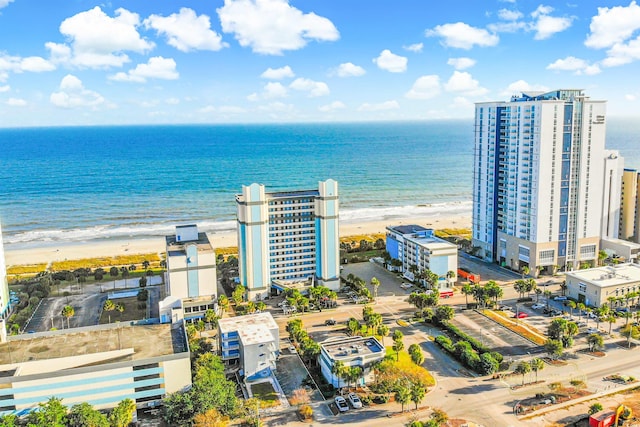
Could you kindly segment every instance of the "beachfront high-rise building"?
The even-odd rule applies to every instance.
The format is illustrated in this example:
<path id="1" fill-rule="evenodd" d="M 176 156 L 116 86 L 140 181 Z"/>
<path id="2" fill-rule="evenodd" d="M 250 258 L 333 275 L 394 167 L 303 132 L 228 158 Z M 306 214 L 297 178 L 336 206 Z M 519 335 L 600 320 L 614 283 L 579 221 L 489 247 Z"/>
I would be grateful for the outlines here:
<path id="1" fill-rule="evenodd" d="M 636 169 L 624 169 L 622 180 L 621 191 L 620 223 L 619 236 L 620 239 L 630 240 L 640 244 L 640 175 Z"/>
<path id="2" fill-rule="evenodd" d="M 6 274 L 6 266 L 4 254 L 4 250 L 1 223 L 0 226 L 0 320 L 5 320 L 9 316 L 11 309 L 10 296 L 9 292 L 7 279 Z M 4 326 L 3 322 L 0 326 Z"/>
<path id="3" fill-rule="evenodd" d="M 217 291 L 216 254 L 205 232 L 199 232 L 196 225 L 176 226 L 176 233 L 166 237 L 166 291 L 167 297 L 161 302 L 159 307 L 161 322 L 176 322 L 182 319 L 189 321 L 199 320 L 203 318 L 207 310 L 216 309 Z"/>
<path id="4" fill-rule="evenodd" d="M 236 195 L 239 262 L 240 283 L 247 288 L 249 301 L 267 296 L 274 284 L 290 283 L 311 280 L 315 283 L 337 290 L 340 284 L 339 273 L 338 183 L 331 179 L 319 183 L 318 190 L 303 190 L 267 193 L 264 185 L 254 183 L 248 186 L 243 186 L 242 194 Z"/>
<path id="5" fill-rule="evenodd" d="M 620 205 L 616 206 L 616 171 L 621 171 L 621 159 L 616 152 L 605 151 L 605 131 L 606 101 L 591 100 L 580 89 L 530 93 L 512 97 L 510 102 L 485 102 L 475 104 L 475 136 L 472 238 L 474 246 L 479 247 L 482 257 L 517 271 L 528 266 L 531 275 L 537 275 L 539 271 L 552 272 L 556 267 L 574 269 L 584 262 L 592 264 L 597 261 L 600 240 L 603 230 L 611 229 Z M 612 229 L 612 237 L 618 237 Z"/>

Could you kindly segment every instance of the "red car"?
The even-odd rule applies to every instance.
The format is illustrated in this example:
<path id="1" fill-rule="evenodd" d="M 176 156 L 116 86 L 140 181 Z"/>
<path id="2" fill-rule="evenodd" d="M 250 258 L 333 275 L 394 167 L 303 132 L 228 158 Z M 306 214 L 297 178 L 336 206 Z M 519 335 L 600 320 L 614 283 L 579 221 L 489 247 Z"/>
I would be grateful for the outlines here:
<path id="1" fill-rule="evenodd" d="M 528 317 L 528 314 L 524 312 L 520 312 L 517 314 L 513 316 L 520 319 L 522 319 Z"/>

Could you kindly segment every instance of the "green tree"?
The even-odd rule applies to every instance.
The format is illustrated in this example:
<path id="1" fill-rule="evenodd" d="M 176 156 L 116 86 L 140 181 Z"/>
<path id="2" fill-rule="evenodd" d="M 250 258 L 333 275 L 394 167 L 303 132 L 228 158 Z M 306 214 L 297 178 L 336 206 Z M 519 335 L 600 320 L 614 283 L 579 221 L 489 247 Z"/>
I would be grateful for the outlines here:
<path id="1" fill-rule="evenodd" d="M 245 288 L 242 284 L 238 284 L 235 288 L 232 294 L 232 298 L 235 304 L 238 305 L 244 300 Z"/>
<path id="2" fill-rule="evenodd" d="M 220 318 L 228 309 L 230 304 L 229 301 L 228 297 L 225 295 L 220 295 L 218 298 L 218 305 L 220 312 Z"/>
<path id="3" fill-rule="evenodd" d="M 409 347 L 408 351 L 413 362 L 414 363 L 419 366 L 424 362 L 424 356 L 422 351 L 419 345 L 417 344 L 411 344 Z"/>
<path id="4" fill-rule="evenodd" d="M 410 391 L 410 397 L 411 401 L 415 404 L 415 409 L 418 410 L 418 405 L 424 398 L 428 389 L 422 384 L 417 382 L 411 384 Z"/>
<path id="5" fill-rule="evenodd" d="M 196 414 L 196 403 L 192 392 L 177 392 L 169 395 L 163 402 L 163 418 L 168 425 L 173 426 L 188 426 Z"/>
<path id="6" fill-rule="evenodd" d="M 148 270 L 150 266 L 150 262 L 148 260 L 144 260 L 142 263 L 142 265 L 144 270 Z"/>
<path id="7" fill-rule="evenodd" d="M 526 361 L 521 361 L 517 366 L 515 370 L 515 373 L 523 375 L 522 376 L 522 384 L 524 387 L 524 378 L 526 374 L 530 373 L 532 369 L 530 364 Z"/>
<path id="8" fill-rule="evenodd" d="M 372 277 L 371 282 L 372 287 L 373 285 L 374 293 L 374 300 L 377 301 L 378 289 L 379 285 L 380 287 L 380 282 L 376 277 Z"/>
<path id="9" fill-rule="evenodd" d="M 61 315 L 67 319 L 67 327 L 69 330 L 70 326 L 70 318 L 74 316 L 75 315 L 75 311 L 73 307 L 69 305 L 65 305 L 67 306 L 64 306 L 61 312 Z"/>
<path id="10" fill-rule="evenodd" d="M 216 326 L 217 325 L 218 317 L 213 309 L 207 309 L 204 314 L 204 318 L 207 323 L 212 327 Z"/>
<path id="11" fill-rule="evenodd" d="M 592 334 L 591 334 L 587 337 L 587 341 L 589 346 L 589 350 L 592 352 L 596 350 L 602 349 L 604 346 L 604 341 L 601 335 L 596 333 Z"/>
<path id="12" fill-rule="evenodd" d="M 411 390 L 407 387 L 403 385 L 399 385 L 396 389 L 395 394 L 395 401 L 401 404 L 401 412 L 404 412 L 404 406 L 410 401 L 411 397 Z"/>
<path id="13" fill-rule="evenodd" d="M 127 286 L 127 279 L 130 275 L 130 271 L 125 267 L 122 267 L 121 273 L 124 280 L 125 289 Z"/>
<path id="14" fill-rule="evenodd" d="M 482 374 L 486 375 L 490 375 L 498 371 L 500 364 L 493 356 L 490 352 L 485 352 L 480 355 L 478 367 L 482 373 Z"/>
<path id="15" fill-rule="evenodd" d="M 38 404 L 38 408 L 27 415 L 27 421 L 29 425 L 33 425 L 36 427 L 66 427 L 67 421 L 67 413 L 68 411 L 66 406 L 62 404 L 62 399 L 51 397 L 47 402 Z"/>
<path id="16" fill-rule="evenodd" d="M 143 288 L 146 287 L 147 283 L 147 277 L 145 276 L 141 276 L 139 279 L 139 287 Z"/>
<path id="17" fill-rule="evenodd" d="M 16 427 L 20 426 L 18 417 L 15 415 L 10 414 L 8 415 L 0 416 L 0 426 L 3 427 Z"/>
<path id="18" fill-rule="evenodd" d="M 542 359 L 538 358 L 534 358 L 529 362 L 533 372 L 535 372 L 536 376 L 536 383 L 538 380 L 538 373 L 539 371 L 544 369 L 545 365 Z"/>
<path id="19" fill-rule="evenodd" d="M 616 323 L 617 319 L 612 313 L 610 313 L 603 319 L 609 323 L 609 335 L 611 335 L 612 325 L 612 324 Z"/>
<path id="20" fill-rule="evenodd" d="M 85 402 L 78 404 L 72 406 L 67 417 L 67 427 L 110 427 L 109 421 L 105 415 L 99 411 L 93 408 L 93 406 Z"/>
<path id="21" fill-rule="evenodd" d="M 349 334 L 353 336 L 357 334 L 361 329 L 361 327 L 360 322 L 356 319 L 352 317 L 352 318 L 349 319 L 347 323 L 347 327 Z"/>
<path id="22" fill-rule="evenodd" d="M 332 374 L 336 376 L 338 380 L 338 387 L 336 388 L 340 389 L 341 387 L 341 381 L 344 377 L 345 372 L 345 368 L 346 368 L 343 362 L 339 360 L 338 360 L 334 362 L 334 363 L 331 370 Z"/>
<path id="23" fill-rule="evenodd" d="M 603 250 L 599 250 L 598 255 L 598 263 L 599 265 L 603 265 L 604 260 L 608 257 L 607 253 Z"/>
<path id="24" fill-rule="evenodd" d="M 119 303 L 115 305 L 115 309 L 120 313 L 120 320 L 122 320 L 122 315 L 125 310 L 125 306 L 124 305 Z"/>
<path id="25" fill-rule="evenodd" d="M 589 408 L 588 414 L 591 415 L 592 415 L 603 410 L 603 408 L 602 404 L 601 404 L 597 402 L 597 403 L 592 404 Z"/>
<path id="26" fill-rule="evenodd" d="M 397 360 L 399 360 L 399 352 L 403 350 L 404 349 L 403 336 L 402 332 L 398 330 L 395 330 L 393 334 L 393 342 L 392 350 L 396 352 Z"/>
<path id="27" fill-rule="evenodd" d="M 461 291 L 465 296 L 465 306 L 469 307 L 468 306 L 468 295 L 473 295 L 473 287 L 468 283 L 466 283 L 462 286 Z"/>
<path id="28" fill-rule="evenodd" d="M 630 324 L 626 324 L 620 331 L 621 335 L 627 338 L 627 344 L 629 348 L 631 345 L 631 338 L 636 339 L 636 340 L 640 338 L 640 329 L 637 327 Z M 630 315 L 630 312 L 625 314 Z"/>
<path id="29" fill-rule="evenodd" d="M 230 421 L 228 416 L 225 416 L 215 409 L 211 409 L 202 414 L 197 414 L 194 418 L 193 427 L 225 427 L 229 426 Z"/>
<path id="30" fill-rule="evenodd" d="M 441 305 L 443 306 L 438 306 L 435 311 L 435 317 L 437 321 L 441 324 L 446 321 L 453 319 L 454 315 L 454 308 L 448 305 Z"/>
<path id="31" fill-rule="evenodd" d="M 383 324 L 380 324 L 377 329 L 377 334 L 381 336 L 382 338 L 383 344 L 384 346 L 384 337 L 388 336 L 390 330 L 388 326 Z"/>
<path id="32" fill-rule="evenodd" d="M 112 427 L 126 427 L 132 422 L 134 414 L 136 410 L 136 405 L 132 399 L 127 398 L 119 402 L 119 404 L 109 413 L 109 421 Z"/>
<path id="33" fill-rule="evenodd" d="M 545 350 L 553 360 L 563 355 L 563 343 L 559 340 L 550 339 L 545 342 L 544 346 Z"/>

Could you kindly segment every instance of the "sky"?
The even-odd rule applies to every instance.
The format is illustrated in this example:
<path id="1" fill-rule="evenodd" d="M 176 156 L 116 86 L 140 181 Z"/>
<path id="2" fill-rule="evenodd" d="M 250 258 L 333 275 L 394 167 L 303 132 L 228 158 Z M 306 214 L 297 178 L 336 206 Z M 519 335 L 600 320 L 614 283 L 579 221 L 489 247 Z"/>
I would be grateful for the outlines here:
<path id="1" fill-rule="evenodd" d="M 640 116 L 640 8 L 636 1 L 574 0 L 567 1 L 491 0 L 385 0 L 124 0 L 102 1 L 78 0 L 0 0 L 0 127 L 155 124 L 328 122 L 341 121 L 457 119 L 474 117 L 474 102 L 503 101 L 523 91 L 568 88 L 584 89 L 589 97 L 607 100 L 609 116 Z"/>

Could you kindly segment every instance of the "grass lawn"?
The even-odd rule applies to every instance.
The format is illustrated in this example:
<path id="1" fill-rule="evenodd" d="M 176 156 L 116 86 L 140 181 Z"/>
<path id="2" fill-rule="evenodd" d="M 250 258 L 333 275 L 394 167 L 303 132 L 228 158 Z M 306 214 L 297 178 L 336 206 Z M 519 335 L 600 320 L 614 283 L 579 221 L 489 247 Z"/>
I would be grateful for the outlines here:
<path id="1" fill-rule="evenodd" d="M 260 406 L 263 408 L 267 408 L 275 406 L 279 404 L 279 398 L 271 383 L 266 382 L 255 384 L 250 386 L 254 397 L 260 400 Z"/>
<path id="2" fill-rule="evenodd" d="M 544 345 L 547 339 L 545 335 L 532 326 L 522 324 L 525 322 L 519 323 L 507 317 L 505 313 L 501 311 L 486 310 L 481 311 L 484 315 L 509 329 L 514 332 L 528 339 L 538 345 Z"/>
<path id="3" fill-rule="evenodd" d="M 100 324 L 109 324 L 109 315 L 112 323 L 120 321 L 126 322 L 124 321 L 140 320 L 146 318 L 146 309 L 139 309 L 138 306 L 139 302 L 136 297 L 131 297 L 127 298 L 124 298 L 112 300 L 116 305 L 121 303 L 126 308 L 122 314 L 116 310 L 109 312 L 103 309 L 99 323 Z"/>
<path id="4" fill-rule="evenodd" d="M 426 385 L 431 386 L 435 385 L 435 381 L 429 371 L 421 366 L 416 365 L 411 359 L 407 351 L 401 351 L 398 355 L 398 361 L 396 353 L 392 348 L 392 346 L 386 346 L 386 354 L 385 361 L 391 361 L 399 371 L 406 372 L 407 376 L 418 379 Z"/>

